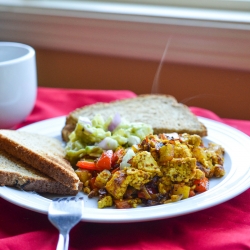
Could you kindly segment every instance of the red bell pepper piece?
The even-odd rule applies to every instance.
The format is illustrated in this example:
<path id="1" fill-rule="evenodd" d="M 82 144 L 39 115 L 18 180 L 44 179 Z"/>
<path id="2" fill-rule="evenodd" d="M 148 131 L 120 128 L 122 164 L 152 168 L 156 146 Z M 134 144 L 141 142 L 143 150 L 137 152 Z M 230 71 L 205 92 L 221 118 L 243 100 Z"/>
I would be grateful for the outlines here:
<path id="1" fill-rule="evenodd" d="M 120 163 L 122 159 L 123 155 L 124 157 L 125 152 L 124 148 L 118 148 L 113 154 L 112 161 L 112 165 L 113 167 L 116 163 Z"/>
<path id="2" fill-rule="evenodd" d="M 98 170 L 103 170 L 105 169 L 110 170 L 112 165 L 113 153 L 113 151 L 112 150 L 108 150 L 104 152 L 103 152 L 101 156 L 96 162 L 96 166 Z"/>
<path id="3" fill-rule="evenodd" d="M 96 168 L 96 164 L 94 162 L 86 161 L 78 161 L 76 165 L 77 166 L 80 168 L 90 170 L 97 170 Z"/>
<path id="4" fill-rule="evenodd" d="M 149 199 L 151 199 L 151 195 L 150 194 L 145 186 L 141 186 L 143 187 L 138 191 L 138 198 Z"/>
<path id="5" fill-rule="evenodd" d="M 108 150 L 108 151 L 103 152 L 101 156 L 96 162 L 86 161 L 78 161 L 76 165 L 77 166 L 80 168 L 84 169 L 91 170 L 101 171 L 105 169 L 110 170 L 111 168 L 113 156 L 113 152 L 112 150 Z"/>
<path id="6" fill-rule="evenodd" d="M 116 208 L 120 209 L 131 208 L 132 207 L 127 200 L 114 200 L 114 201 Z"/>
<path id="7" fill-rule="evenodd" d="M 209 184 L 208 178 L 204 177 L 205 178 L 199 179 L 194 180 L 194 185 L 196 185 L 195 189 L 194 189 L 195 191 L 200 193 L 204 192 L 208 190 Z"/>
<path id="8" fill-rule="evenodd" d="M 192 190 L 190 190 L 189 195 L 189 197 L 191 197 L 195 196 L 195 192 Z"/>

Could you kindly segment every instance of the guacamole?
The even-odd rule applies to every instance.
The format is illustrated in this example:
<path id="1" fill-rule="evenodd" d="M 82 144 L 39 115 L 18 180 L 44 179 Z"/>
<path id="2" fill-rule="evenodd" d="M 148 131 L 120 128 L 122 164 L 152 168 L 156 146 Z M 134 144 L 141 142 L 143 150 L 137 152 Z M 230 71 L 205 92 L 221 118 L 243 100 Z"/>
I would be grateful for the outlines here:
<path id="1" fill-rule="evenodd" d="M 106 121 L 101 115 L 96 115 L 91 121 L 86 117 L 80 117 L 74 131 L 69 135 L 69 141 L 66 146 L 66 157 L 73 165 L 80 159 L 84 157 L 99 157 L 104 150 L 114 150 L 120 146 L 127 148 L 135 144 L 139 144 L 146 136 L 153 133 L 153 130 L 151 126 L 143 123 L 137 122 L 132 123 L 127 121 L 119 116 L 119 114 L 115 114 L 113 117 L 109 117 Z"/>

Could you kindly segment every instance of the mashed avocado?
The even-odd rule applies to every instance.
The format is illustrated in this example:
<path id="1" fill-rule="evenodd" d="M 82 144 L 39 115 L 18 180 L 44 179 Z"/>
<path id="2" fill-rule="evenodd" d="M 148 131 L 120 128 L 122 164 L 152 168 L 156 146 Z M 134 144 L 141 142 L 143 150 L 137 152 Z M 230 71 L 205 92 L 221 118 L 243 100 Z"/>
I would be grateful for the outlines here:
<path id="1" fill-rule="evenodd" d="M 80 159 L 85 156 L 95 157 L 99 157 L 103 151 L 110 149 L 115 150 L 118 146 L 129 147 L 135 144 L 139 143 L 148 135 L 153 133 L 152 127 L 146 124 L 137 122 L 138 123 L 131 123 L 120 117 L 119 114 L 115 114 L 114 117 L 111 117 L 105 121 L 102 116 L 98 115 L 95 116 L 92 121 L 85 117 L 80 117 L 76 126 L 75 130 L 70 134 L 69 139 L 70 139 L 66 146 L 66 157 L 73 165 Z"/>

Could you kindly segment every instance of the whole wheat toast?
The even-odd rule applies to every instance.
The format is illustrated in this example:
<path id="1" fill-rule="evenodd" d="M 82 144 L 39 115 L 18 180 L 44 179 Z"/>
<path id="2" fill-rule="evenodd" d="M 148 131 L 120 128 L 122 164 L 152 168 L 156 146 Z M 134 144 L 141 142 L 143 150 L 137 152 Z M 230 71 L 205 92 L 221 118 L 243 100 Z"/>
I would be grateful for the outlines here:
<path id="1" fill-rule="evenodd" d="M 81 182 L 68 161 L 64 159 L 64 150 L 61 144 L 61 142 L 54 138 L 48 137 L 44 135 L 35 134 L 22 131 L 6 130 L 1 129 L 0 132 L 0 149 L 5 151 L 12 156 L 21 160 L 27 164 L 40 171 L 50 177 L 54 179 L 60 183 L 73 190 L 78 191 Z"/>
<path id="2" fill-rule="evenodd" d="M 35 169 L 29 165 L 14 157 L 10 155 L 6 152 L 0 149 L 0 186 L 9 186 L 16 187 L 22 190 L 29 191 L 34 191 L 40 193 L 48 193 L 64 195 L 76 195 L 78 191 L 72 189 L 58 182 Z"/>
<path id="3" fill-rule="evenodd" d="M 66 123 L 62 130 L 62 137 L 64 141 L 68 141 L 69 134 L 73 131 L 80 116 L 84 116 L 92 119 L 96 114 L 100 114 L 105 119 L 118 113 L 124 118 L 130 122 L 141 122 L 146 123 L 152 126 L 154 134 L 175 132 L 180 133 L 198 134 L 202 137 L 207 135 L 207 129 L 189 109 L 187 106 L 177 102 L 177 101 L 173 96 L 167 95 L 151 95 L 140 95 L 134 98 L 119 100 L 108 103 L 97 103 L 79 108 L 71 112 L 66 118 Z"/>

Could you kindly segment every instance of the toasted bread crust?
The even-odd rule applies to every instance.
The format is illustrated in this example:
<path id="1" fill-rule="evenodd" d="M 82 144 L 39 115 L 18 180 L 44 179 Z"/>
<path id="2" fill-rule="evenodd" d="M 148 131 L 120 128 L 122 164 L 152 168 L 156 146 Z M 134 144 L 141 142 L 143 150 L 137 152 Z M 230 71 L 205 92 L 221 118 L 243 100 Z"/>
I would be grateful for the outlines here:
<path id="1" fill-rule="evenodd" d="M 68 136 L 74 129 L 79 116 L 86 116 L 91 119 L 97 114 L 101 114 L 105 118 L 118 113 L 124 118 L 131 122 L 143 122 L 151 125 L 155 134 L 162 133 L 168 133 L 173 132 L 182 133 L 197 134 L 203 137 L 207 135 L 207 129 L 189 109 L 186 105 L 177 102 L 177 101 L 173 96 L 156 94 L 155 95 L 145 94 L 132 98 L 114 101 L 107 103 L 97 103 L 79 108 L 71 112 L 66 118 L 66 122 L 64 127 L 62 130 L 62 136 L 63 140 L 68 141 Z"/>
<path id="2" fill-rule="evenodd" d="M 0 149 L 0 186 L 10 186 L 19 188 L 26 191 L 34 191 L 40 193 L 50 193 L 64 195 L 76 195 L 77 191 L 70 188 L 60 183 L 49 177 L 25 163 L 18 159 L 10 155 L 6 152 Z"/>
<path id="3" fill-rule="evenodd" d="M 27 133 L 22 131 L 0 130 L 0 149 L 4 150 L 13 156 L 19 159 L 52 178 L 73 190 L 78 191 L 80 182 L 78 177 L 71 166 L 69 162 L 64 159 L 64 152 L 60 142 L 53 138 L 48 137 L 41 135 Z"/>

